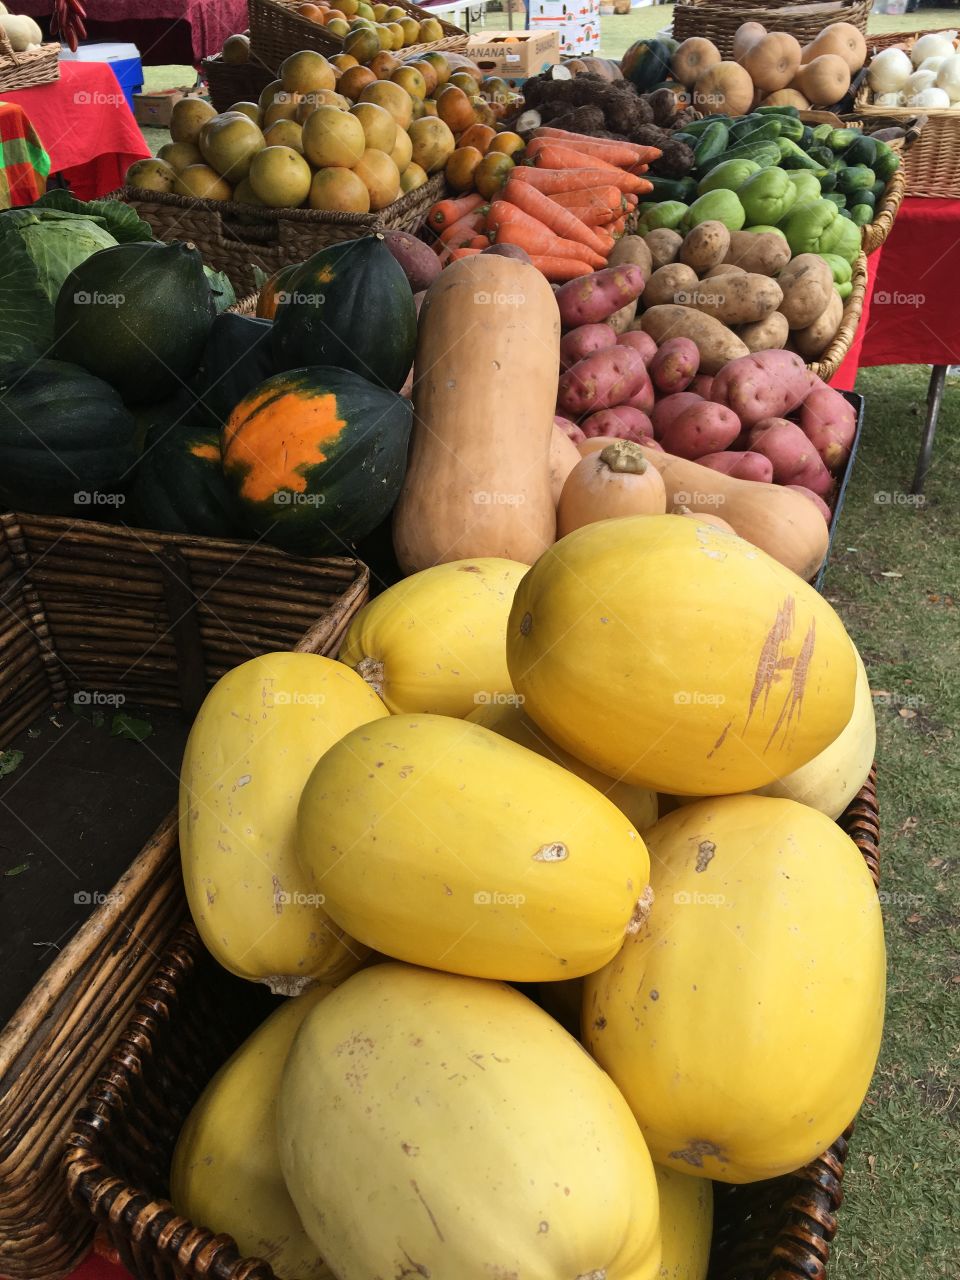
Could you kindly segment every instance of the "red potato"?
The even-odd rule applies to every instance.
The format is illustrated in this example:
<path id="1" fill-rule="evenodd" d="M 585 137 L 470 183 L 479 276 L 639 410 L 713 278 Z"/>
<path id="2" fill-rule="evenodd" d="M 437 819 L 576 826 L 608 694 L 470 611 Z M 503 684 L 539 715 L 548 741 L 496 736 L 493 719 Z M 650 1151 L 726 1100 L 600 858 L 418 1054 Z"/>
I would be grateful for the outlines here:
<path id="1" fill-rule="evenodd" d="M 588 439 L 595 437 L 614 437 L 643 442 L 653 436 L 652 424 L 647 414 L 627 405 L 620 405 L 612 408 L 601 410 L 587 417 L 581 424 L 582 430 Z"/>
<path id="2" fill-rule="evenodd" d="M 510 244 L 493 244 L 481 250 L 482 253 L 497 256 L 502 256 L 529 263 L 530 261 L 530 256 L 522 247 Z"/>
<path id="3" fill-rule="evenodd" d="M 565 371 L 590 354 L 616 345 L 616 334 L 607 324 L 598 323 L 583 325 L 570 331 L 562 337 L 560 345 L 560 368 Z"/>
<path id="4" fill-rule="evenodd" d="M 663 434 L 675 417 L 693 404 L 702 402 L 703 398 L 690 392 L 681 392 L 666 397 L 656 402 L 651 413 L 651 419 L 654 429 L 655 438 L 662 439 Z"/>
<path id="5" fill-rule="evenodd" d="M 557 415 L 554 418 L 554 426 L 556 427 L 577 444 L 583 441 L 586 437 L 580 426 L 573 421 L 563 416 Z"/>
<path id="6" fill-rule="evenodd" d="M 816 493 L 801 485 L 789 485 L 784 487 L 790 489 L 799 493 L 811 500 L 820 512 L 829 527 L 832 516 L 832 512 L 826 502 Z"/>
<path id="7" fill-rule="evenodd" d="M 751 427 L 765 418 L 782 417 L 796 409 L 806 398 L 816 380 L 797 353 L 780 350 L 768 350 L 736 358 L 723 366 L 713 379 L 712 395 L 715 401 L 732 409 L 746 427 Z"/>
<path id="8" fill-rule="evenodd" d="M 761 420 L 753 426 L 749 436 L 749 449 L 768 458 L 772 464 L 774 482 L 785 485 L 801 485 L 822 496 L 830 491 L 832 479 L 810 440 L 797 425 L 781 418 L 768 418 Z"/>
<path id="9" fill-rule="evenodd" d="M 707 400 L 713 400 L 713 377 L 705 374 L 697 374 L 692 381 L 687 389 Z"/>
<path id="10" fill-rule="evenodd" d="M 800 427 L 814 446 L 825 465 L 833 472 L 840 470 L 847 462 L 856 432 L 856 411 L 840 392 L 818 380 L 819 385 L 815 386 L 802 403 L 800 418 Z"/>
<path id="11" fill-rule="evenodd" d="M 663 343 L 649 362 L 649 373 L 654 385 L 658 390 L 667 394 L 679 393 L 685 390 L 697 374 L 700 358 L 699 350 L 693 341 L 685 337 L 671 338 Z"/>
<path id="12" fill-rule="evenodd" d="M 641 356 L 630 348 L 616 345 L 606 350 L 595 352 L 580 361 L 560 376 L 558 388 L 557 410 L 562 414 L 578 419 L 592 412 L 624 403 L 642 387 L 647 376 L 646 367 Z"/>
<path id="13" fill-rule="evenodd" d="M 735 413 L 725 406 L 701 400 L 678 413 L 661 433 L 660 439 L 666 452 L 689 460 L 699 460 L 703 455 L 725 450 L 740 432 L 741 424 Z"/>
<path id="14" fill-rule="evenodd" d="M 624 403 L 630 407 L 641 411 L 646 415 L 650 415 L 654 407 L 656 396 L 655 389 L 648 372 L 645 371 L 643 380 L 630 397 Z"/>
<path id="15" fill-rule="evenodd" d="M 700 465 L 739 479 L 752 480 L 768 483 L 773 481 L 773 466 L 769 459 L 764 455 L 750 451 L 726 450 L 702 456 L 697 459 Z"/>
<path id="16" fill-rule="evenodd" d="M 641 269 L 631 263 L 603 269 L 570 281 L 560 287 L 556 295 L 562 324 L 566 330 L 587 324 L 601 322 L 640 296 L 645 286 L 645 278 Z"/>
<path id="17" fill-rule="evenodd" d="M 647 363 L 657 354 L 657 347 L 653 338 L 648 334 L 640 330 L 631 330 L 621 334 L 617 338 L 618 344 L 630 347 L 638 351 Z"/>

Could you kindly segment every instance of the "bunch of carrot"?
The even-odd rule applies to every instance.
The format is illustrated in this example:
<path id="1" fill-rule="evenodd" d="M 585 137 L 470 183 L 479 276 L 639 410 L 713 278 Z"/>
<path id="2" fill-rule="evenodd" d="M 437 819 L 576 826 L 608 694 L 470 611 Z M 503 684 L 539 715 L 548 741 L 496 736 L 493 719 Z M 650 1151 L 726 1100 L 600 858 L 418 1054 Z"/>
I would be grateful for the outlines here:
<path id="1" fill-rule="evenodd" d="M 563 282 L 603 267 L 640 195 L 652 189 L 650 182 L 642 176 L 649 164 L 661 154 L 658 149 L 545 127 L 536 130 L 525 151 L 532 164 L 515 166 L 498 198 L 489 203 L 476 194 L 438 202 L 428 214 L 428 225 L 438 234 L 437 251 L 452 260 L 478 253 L 493 243 L 520 246 L 550 282 Z"/>

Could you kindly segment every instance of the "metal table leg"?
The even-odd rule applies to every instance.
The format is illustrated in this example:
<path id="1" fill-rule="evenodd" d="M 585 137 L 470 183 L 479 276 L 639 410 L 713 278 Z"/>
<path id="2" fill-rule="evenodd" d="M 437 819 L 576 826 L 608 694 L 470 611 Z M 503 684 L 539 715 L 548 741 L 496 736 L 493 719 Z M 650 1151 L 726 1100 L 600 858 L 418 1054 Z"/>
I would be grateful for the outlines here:
<path id="1" fill-rule="evenodd" d="M 920 451 L 911 493 L 918 495 L 922 493 L 931 460 L 938 417 L 942 401 L 948 365 L 932 366 L 927 398 L 927 411 Z"/>

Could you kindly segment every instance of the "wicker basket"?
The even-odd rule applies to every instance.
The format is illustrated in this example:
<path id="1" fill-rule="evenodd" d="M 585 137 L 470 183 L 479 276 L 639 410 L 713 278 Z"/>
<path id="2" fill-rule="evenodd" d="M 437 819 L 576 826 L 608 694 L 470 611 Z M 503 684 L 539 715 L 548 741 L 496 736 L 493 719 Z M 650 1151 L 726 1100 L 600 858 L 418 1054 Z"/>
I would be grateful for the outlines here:
<path id="1" fill-rule="evenodd" d="M 248 0 L 251 52 L 267 66 L 277 69 L 286 57 L 301 50 L 310 49 L 329 55 L 342 51 L 344 42 L 319 24 L 301 16 L 297 11 L 300 0 Z M 430 50 L 459 51 L 465 49 L 469 39 L 467 32 L 439 18 L 445 36 L 439 41 L 412 45 L 396 51 L 403 59 Z M 419 21 L 438 16 L 406 0 L 396 0 L 397 5 Z"/>
<path id="2" fill-rule="evenodd" d="M 860 323 L 866 292 L 868 276 L 866 254 L 862 250 L 854 263 L 852 275 L 852 290 L 845 301 L 842 321 L 836 336 L 817 361 L 808 364 L 808 368 L 824 381 L 829 381 L 837 371 L 851 348 Z"/>
<path id="3" fill-rule="evenodd" d="M 192 1104 L 219 1066 L 263 1017 L 263 1006 L 251 1011 L 251 985 L 224 973 L 207 954 L 192 927 L 185 927 L 165 953 L 114 1050 L 77 1115 L 64 1160 L 71 1201 L 99 1224 L 137 1280 L 275 1280 L 268 1263 L 240 1257 L 233 1241 L 177 1216 L 168 1201 L 167 1173 L 178 1132 Z M 807 1168 L 788 1177 L 743 1187 L 717 1187 L 717 1223 L 711 1274 L 719 1280 L 760 1280 L 771 1275 L 821 1278 L 835 1229 L 848 1132 Z M 839 822 L 861 851 L 876 884 L 879 880 L 879 829 L 874 773 Z"/>
<path id="4" fill-rule="evenodd" d="M 60 79 L 59 56 L 61 46 L 57 43 L 44 43 L 38 49 L 15 53 L 5 33 L 0 27 L 0 93 L 29 88 Z"/>
<path id="5" fill-rule="evenodd" d="M 247 101 L 257 102 L 263 89 L 275 79 L 274 72 L 253 55 L 247 63 L 237 64 L 224 63 L 222 55 L 218 54 L 201 62 L 202 75 L 208 86 L 212 103 L 217 112 L 224 112 L 236 103 Z"/>
<path id="6" fill-rule="evenodd" d="M 112 196 L 133 206 L 161 241 L 188 240 L 197 246 L 207 264 L 227 273 L 239 296 L 254 292 L 258 286 L 254 271 L 255 267 L 270 275 L 285 265 L 302 261 L 331 244 L 359 238 L 384 230 L 418 231 L 430 206 L 443 197 L 447 189 L 442 173 L 377 213 L 361 214 L 306 210 L 276 210 L 232 203 L 197 199 L 125 187 Z"/>
<path id="7" fill-rule="evenodd" d="M 923 127 L 913 143 L 905 152 L 904 165 L 907 195 L 913 197 L 946 198 L 960 198 L 960 112 L 954 108 L 941 109 L 927 108 L 923 111 Z M 854 100 L 853 115 L 868 129 L 879 128 L 887 124 L 908 127 L 919 115 L 916 107 L 874 106 L 872 92 L 864 80 Z M 921 33 L 915 33 L 898 42 L 908 53 Z"/>
<path id="8" fill-rule="evenodd" d="M 869 255 L 882 245 L 891 231 L 906 190 L 906 176 L 902 164 L 900 169 L 895 173 L 888 183 L 882 199 L 876 206 L 876 216 L 874 221 L 862 227 L 862 248 L 864 253 Z"/>
<path id="9" fill-rule="evenodd" d="M 62 518 L 5 514 L 0 518 L 0 746 L 31 724 L 45 708 L 64 703 L 76 689 L 122 691 L 130 703 L 181 709 L 191 719 L 209 685 L 228 670 L 258 653 L 295 647 L 332 655 L 368 592 L 366 567 L 351 559 L 297 560 L 278 551 L 244 543 L 148 532 Z M 165 947 L 186 917 L 174 815 L 170 815 L 141 850 L 130 848 L 130 869 L 59 953 L 55 961 L 0 1034 L 0 1274 L 18 1280 L 50 1280 L 70 1272 L 84 1254 L 92 1233 L 90 1219 L 68 1211 L 59 1164 L 69 1126 Z"/>
<path id="10" fill-rule="evenodd" d="M 866 34 L 867 18 L 871 10 L 873 0 L 827 0 L 823 3 L 797 3 L 790 0 L 765 0 L 764 4 L 740 6 L 733 4 L 719 4 L 714 0 L 684 0 L 675 5 L 673 15 L 673 36 L 680 41 L 695 35 L 708 38 L 715 44 L 724 58 L 731 57 L 735 32 L 745 22 L 759 22 L 770 30 L 790 33 L 803 44 L 809 43 L 827 24 L 837 21 L 848 22 Z"/>

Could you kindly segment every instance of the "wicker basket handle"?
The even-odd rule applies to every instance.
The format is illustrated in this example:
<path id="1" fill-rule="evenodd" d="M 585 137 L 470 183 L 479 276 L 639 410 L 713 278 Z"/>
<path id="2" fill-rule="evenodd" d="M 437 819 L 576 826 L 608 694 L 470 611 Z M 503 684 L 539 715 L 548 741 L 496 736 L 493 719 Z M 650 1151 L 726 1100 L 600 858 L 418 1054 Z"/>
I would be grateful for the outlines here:
<path id="1" fill-rule="evenodd" d="M 192 586 L 189 565 L 186 559 L 175 547 L 162 546 L 156 553 L 161 575 L 164 601 L 169 625 L 169 630 L 177 655 L 177 675 L 182 713 L 189 722 L 194 719 L 206 695 L 207 686 L 203 644 L 196 608 L 198 602 Z"/>
<path id="2" fill-rule="evenodd" d="M 4 28 L 0 25 L 0 57 L 6 57 L 11 59 L 15 64 L 19 66 L 21 61 L 20 55 L 14 51 L 11 43 Z"/>

